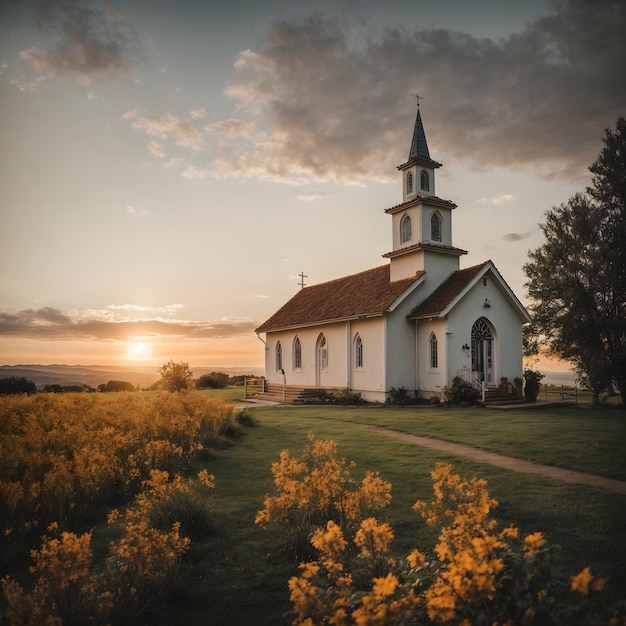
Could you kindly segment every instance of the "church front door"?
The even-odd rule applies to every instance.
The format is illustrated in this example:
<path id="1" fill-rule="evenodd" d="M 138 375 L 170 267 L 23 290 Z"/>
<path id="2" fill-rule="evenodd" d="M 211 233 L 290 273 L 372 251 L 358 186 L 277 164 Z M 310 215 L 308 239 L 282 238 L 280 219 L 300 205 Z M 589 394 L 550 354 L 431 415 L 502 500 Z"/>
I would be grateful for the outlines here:
<path id="1" fill-rule="evenodd" d="M 485 318 L 479 318 L 474 324 L 472 328 L 471 341 L 471 346 L 472 368 L 474 377 L 481 381 L 485 381 L 486 385 L 492 385 L 494 381 L 494 339 L 490 324 Z"/>

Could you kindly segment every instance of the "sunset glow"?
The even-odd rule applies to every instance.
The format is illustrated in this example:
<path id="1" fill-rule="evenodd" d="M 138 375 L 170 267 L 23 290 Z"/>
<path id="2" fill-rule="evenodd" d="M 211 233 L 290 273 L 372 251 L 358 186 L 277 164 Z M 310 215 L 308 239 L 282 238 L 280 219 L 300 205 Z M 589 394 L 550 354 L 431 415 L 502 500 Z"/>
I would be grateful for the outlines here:
<path id="1" fill-rule="evenodd" d="M 615 68 L 623 66 L 624 12 L 616 0 L 607 0 L 613 9 L 590 11 L 582 3 L 539 0 L 502 4 L 493 0 L 421 3 L 338 0 L 206 3 L 127 0 L 114 8 L 89 0 L 69 2 L 0 2 L 0 130 L 5 158 L 0 176 L 0 363 L 159 364 L 171 359 L 199 366 L 262 367 L 265 348 L 253 331 L 298 291 L 301 273 L 309 286 L 383 265 L 393 237 L 386 209 L 402 201 L 397 168 L 409 155 L 417 92 L 432 158 L 443 164 L 437 179 L 437 196 L 456 203 L 454 245 L 471 252 L 461 262 L 465 268 L 491 259 L 526 305 L 523 268 L 529 250 L 541 245 L 544 214 L 590 185 L 589 167 L 601 149 L 601 138 L 623 112 L 626 82 L 615 80 Z"/>
<path id="2" fill-rule="evenodd" d="M 149 344 L 144 342 L 133 341 L 128 344 L 128 351 L 129 357 L 138 360 L 142 360 L 149 357 Z"/>

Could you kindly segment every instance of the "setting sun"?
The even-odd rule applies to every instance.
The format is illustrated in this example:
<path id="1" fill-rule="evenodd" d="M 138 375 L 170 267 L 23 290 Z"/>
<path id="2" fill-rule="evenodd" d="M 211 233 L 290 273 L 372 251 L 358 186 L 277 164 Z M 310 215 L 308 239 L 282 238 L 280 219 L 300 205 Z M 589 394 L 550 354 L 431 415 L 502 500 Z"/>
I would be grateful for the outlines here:
<path id="1" fill-rule="evenodd" d="M 149 345 L 144 342 L 133 341 L 128 343 L 128 348 L 127 352 L 129 357 L 135 359 L 141 359 L 149 357 Z"/>

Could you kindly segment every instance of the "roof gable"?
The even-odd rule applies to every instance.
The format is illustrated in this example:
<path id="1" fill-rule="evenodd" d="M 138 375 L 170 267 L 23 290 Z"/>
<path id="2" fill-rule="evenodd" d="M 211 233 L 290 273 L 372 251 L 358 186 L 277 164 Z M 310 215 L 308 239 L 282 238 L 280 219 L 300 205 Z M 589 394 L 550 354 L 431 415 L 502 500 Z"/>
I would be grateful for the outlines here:
<path id="1" fill-rule="evenodd" d="M 437 317 L 456 299 L 489 262 L 478 265 L 453 272 L 439 287 L 410 313 L 409 317 L 416 318 Z"/>
<path id="2" fill-rule="evenodd" d="M 476 282 L 490 269 L 514 308 L 524 321 L 531 321 L 527 312 L 496 268 L 490 260 L 481 264 L 453 272 L 436 290 L 414 309 L 408 316 L 412 319 L 419 319 L 437 317 L 444 317 L 463 297 Z"/>
<path id="3" fill-rule="evenodd" d="M 368 316 L 380 316 L 387 310 L 412 286 L 419 280 L 424 272 L 418 272 L 414 277 L 392 282 L 390 280 L 390 264 L 302 289 L 266 321 L 255 330 L 258 333 Z"/>

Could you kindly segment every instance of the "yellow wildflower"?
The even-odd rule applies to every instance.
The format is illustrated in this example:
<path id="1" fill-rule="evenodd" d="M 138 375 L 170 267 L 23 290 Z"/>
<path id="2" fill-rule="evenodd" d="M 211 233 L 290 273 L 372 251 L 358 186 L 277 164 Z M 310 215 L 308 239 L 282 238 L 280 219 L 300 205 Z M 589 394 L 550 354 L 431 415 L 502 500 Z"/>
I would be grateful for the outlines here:
<path id="1" fill-rule="evenodd" d="M 203 485 L 211 489 L 215 488 L 214 475 L 209 475 L 207 471 L 208 470 L 204 469 L 197 474 L 198 478 Z"/>
<path id="2" fill-rule="evenodd" d="M 541 532 L 536 532 L 525 537 L 523 551 L 525 556 L 528 557 L 532 556 L 536 550 L 545 544 L 546 542 Z"/>
<path id="3" fill-rule="evenodd" d="M 302 577 L 306 579 L 310 579 L 316 576 L 320 568 L 316 563 L 312 562 L 300 563 L 300 567 L 302 570 Z"/>
<path id="4" fill-rule="evenodd" d="M 425 562 L 425 555 L 420 552 L 418 549 L 414 550 L 408 555 L 407 560 L 409 564 L 412 568 L 416 567 L 417 565 Z"/>
<path id="5" fill-rule="evenodd" d="M 334 554 L 344 550 L 347 544 L 344 538 L 340 527 L 331 520 L 327 522 L 326 530 L 318 529 L 314 534 L 311 543 L 315 548 L 327 554 Z"/>
<path id="6" fill-rule="evenodd" d="M 594 578 L 589 567 L 585 567 L 581 572 L 571 578 L 571 589 L 578 592 L 583 595 L 587 595 L 590 589 L 598 591 L 604 587 L 605 580 L 601 578 Z"/>
<path id="7" fill-rule="evenodd" d="M 586 567 L 578 574 L 572 577 L 571 582 L 571 587 L 573 591 L 576 591 L 586 596 L 589 590 L 589 585 L 593 579 L 589 567 Z"/>
<path id="8" fill-rule="evenodd" d="M 504 528 L 500 533 L 500 538 L 517 538 L 519 534 L 519 529 L 512 525 L 511 526 Z"/>
<path id="9" fill-rule="evenodd" d="M 398 578 L 390 573 L 384 577 L 374 578 L 373 592 L 376 597 L 382 598 L 394 593 L 399 584 Z"/>

